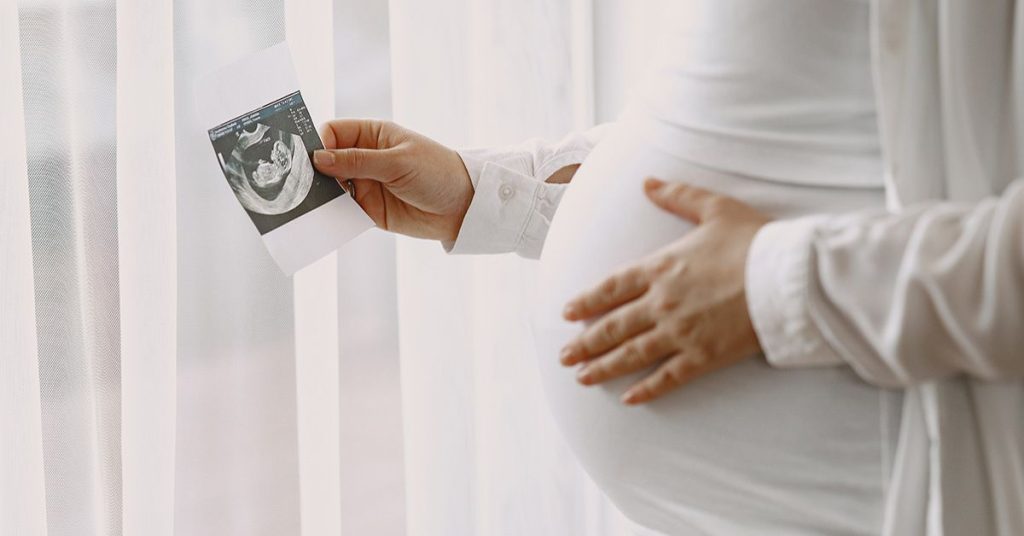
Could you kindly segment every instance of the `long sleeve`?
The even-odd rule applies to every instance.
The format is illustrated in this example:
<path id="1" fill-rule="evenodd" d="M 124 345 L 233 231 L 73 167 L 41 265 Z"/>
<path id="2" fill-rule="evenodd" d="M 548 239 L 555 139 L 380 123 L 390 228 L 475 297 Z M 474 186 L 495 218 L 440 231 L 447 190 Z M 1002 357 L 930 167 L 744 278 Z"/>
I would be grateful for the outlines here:
<path id="1" fill-rule="evenodd" d="M 565 166 L 581 163 L 604 135 L 610 125 L 606 124 L 568 136 L 555 144 L 533 139 L 518 146 L 494 149 L 467 149 L 458 151 L 464 162 L 474 186 L 474 196 L 455 242 L 443 244 L 448 253 L 458 254 L 515 252 L 526 258 L 539 258 L 549 225 L 567 185 L 547 183 L 546 179 Z"/>
<path id="2" fill-rule="evenodd" d="M 1024 377 L 1024 180 L 1011 185 L 1001 197 L 973 205 L 942 203 L 912 207 L 899 213 L 858 213 L 840 217 L 817 216 L 771 223 L 759 233 L 752 244 L 747 267 L 748 306 L 769 363 L 782 367 L 848 363 L 867 381 L 882 386 L 907 386 L 960 373 L 984 380 L 1018 379 Z"/>

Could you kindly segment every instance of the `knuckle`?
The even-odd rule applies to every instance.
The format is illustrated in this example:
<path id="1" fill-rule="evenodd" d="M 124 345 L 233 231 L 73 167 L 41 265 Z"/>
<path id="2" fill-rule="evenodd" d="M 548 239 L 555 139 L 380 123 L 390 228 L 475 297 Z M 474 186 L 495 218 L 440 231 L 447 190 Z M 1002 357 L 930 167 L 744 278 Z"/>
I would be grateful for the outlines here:
<path id="1" fill-rule="evenodd" d="M 695 324 L 693 317 L 686 317 L 676 322 L 673 328 L 673 333 L 676 337 L 683 338 L 688 338 L 693 333 Z"/>
<path id="2" fill-rule="evenodd" d="M 686 362 L 681 360 L 678 360 L 666 365 L 665 370 L 665 384 L 670 387 L 682 384 L 685 380 L 690 368 Z"/>
<path id="3" fill-rule="evenodd" d="M 591 382 L 599 382 L 607 378 L 608 372 L 608 366 L 603 361 L 599 361 L 589 366 L 588 371 L 588 375 Z"/>
<path id="4" fill-rule="evenodd" d="M 638 344 L 638 351 L 642 356 L 651 357 L 656 356 L 660 347 L 660 341 L 654 336 L 645 339 Z"/>
<path id="5" fill-rule="evenodd" d="M 649 389 L 652 395 L 657 395 L 671 388 L 671 378 L 669 372 L 664 367 L 658 371 L 653 379 Z"/>
<path id="6" fill-rule="evenodd" d="M 342 161 L 345 166 L 351 169 L 356 169 L 360 168 L 364 160 L 363 152 L 356 150 L 350 150 L 342 153 Z"/>
<path id="7" fill-rule="evenodd" d="M 645 279 L 646 274 L 644 268 L 641 266 L 633 266 L 623 273 L 622 279 L 638 286 L 642 285 Z"/>
<path id="8" fill-rule="evenodd" d="M 613 340 L 617 338 L 620 331 L 620 322 L 616 319 L 607 319 L 600 328 L 600 332 L 606 340 Z"/>
<path id="9" fill-rule="evenodd" d="M 606 280 L 600 285 L 599 289 L 600 293 L 605 294 L 613 294 L 617 290 L 619 286 L 617 278 L 613 277 Z"/>
<path id="10" fill-rule="evenodd" d="M 384 139 L 399 126 L 388 120 L 371 120 L 368 124 L 368 135 L 373 140 L 377 147 L 381 147 Z"/>
<path id="11" fill-rule="evenodd" d="M 679 300 L 673 296 L 667 295 L 662 295 L 655 298 L 652 304 L 655 313 L 662 314 L 672 313 L 680 304 Z"/>
<path id="12" fill-rule="evenodd" d="M 392 148 L 384 154 L 387 154 L 391 164 L 396 165 L 400 168 L 405 169 L 411 169 L 415 167 L 416 161 L 416 156 L 407 147 L 403 147 L 398 147 Z"/>
<path id="13" fill-rule="evenodd" d="M 631 341 L 623 345 L 620 355 L 620 360 L 629 363 L 638 363 L 643 361 L 644 356 L 640 349 L 635 341 Z"/>
<path id="14" fill-rule="evenodd" d="M 713 353 L 706 344 L 699 344 L 694 346 L 692 354 L 689 361 L 694 366 L 698 367 L 707 365 L 712 359 Z"/>
<path id="15" fill-rule="evenodd" d="M 709 196 L 706 202 L 708 212 L 713 216 L 721 215 L 726 212 L 731 208 L 732 202 L 730 198 L 714 194 L 708 194 Z"/>
<path id="16" fill-rule="evenodd" d="M 683 183 L 677 182 L 673 182 L 668 184 L 667 188 L 665 188 L 665 192 L 667 195 L 676 197 L 684 195 L 687 193 L 687 187 Z"/>
<path id="17" fill-rule="evenodd" d="M 688 270 L 689 264 L 684 260 L 680 259 L 675 262 L 670 273 L 670 275 L 675 278 L 680 277 Z"/>
<path id="18" fill-rule="evenodd" d="M 670 256 L 664 256 L 654 262 L 649 269 L 654 276 L 661 276 L 671 271 L 675 266 L 677 262 L 676 259 Z"/>
<path id="19" fill-rule="evenodd" d="M 631 362 L 621 359 L 609 359 L 605 367 L 605 373 L 607 377 L 617 376 L 627 372 L 630 368 Z"/>

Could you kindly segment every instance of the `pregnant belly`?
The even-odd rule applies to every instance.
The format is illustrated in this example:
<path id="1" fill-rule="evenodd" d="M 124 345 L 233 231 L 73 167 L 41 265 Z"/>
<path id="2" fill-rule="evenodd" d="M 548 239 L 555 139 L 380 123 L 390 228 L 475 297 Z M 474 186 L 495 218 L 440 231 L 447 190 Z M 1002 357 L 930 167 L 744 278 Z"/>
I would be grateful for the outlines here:
<path id="1" fill-rule="evenodd" d="M 600 280 L 617 267 L 638 259 L 686 233 L 690 225 L 653 207 L 641 191 L 644 176 L 686 181 L 740 198 L 775 216 L 792 216 L 814 210 L 858 208 L 881 202 L 880 192 L 791 186 L 716 173 L 685 162 L 644 142 L 644 125 L 620 125 L 599 145 L 576 174 L 552 224 L 541 261 L 538 309 L 532 317 L 541 375 L 555 420 L 585 469 L 621 511 L 642 525 L 670 534 L 876 533 L 881 514 L 881 453 L 880 392 L 863 384 L 845 368 L 775 371 L 759 357 L 697 381 L 643 407 L 626 407 L 617 400 L 636 375 L 587 389 L 575 383 L 573 372 L 557 364 L 558 349 L 581 328 L 562 321 L 558 313 L 569 298 Z"/>

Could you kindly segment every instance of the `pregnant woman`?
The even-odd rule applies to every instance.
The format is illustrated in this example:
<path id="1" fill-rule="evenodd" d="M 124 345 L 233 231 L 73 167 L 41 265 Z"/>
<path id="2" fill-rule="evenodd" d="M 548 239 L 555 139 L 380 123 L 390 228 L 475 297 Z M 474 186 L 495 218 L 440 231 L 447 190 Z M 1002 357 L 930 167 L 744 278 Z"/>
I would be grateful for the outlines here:
<path id="1" fill-rule="evenodd" d="M 1024 395 L 1019 383 L 1024 365 L 1012 348 L 1021 348 L 1024 294 L 1024 189 L 1011 187 L 1012 169 L 998 166 L 1011 158 L 983 143 L 1002 139 L 1007 122 L 986 121 L 1009 109 L 1006 94 L 976 96 L 980 83 L 962 87 L 940 76 L 948 64 L 963 65 L 966 56 L 919 54 L 941 36 L 990 35 L 1002 15 L 995 9 L 964 19 L 946 9 L 941 30 L 933 15 L 890 10 L 882 27 L 867 0 L 703 0 L 695 30 L 668 39 L 666 60 L 618 121 L 552 144 L 456 152 L 391 123 L 343 119 L 330 123 L 315 161 L 321 171 L 350 181 L 355 198 L 381 229 L 441 241 L 451 253 L 515 253 L 541 259 L 540 299 L 533 317 L 540 370 L 553 414 L 585 469 L 624 513 L 645 527 L 664 534 L 1011 534 L 1024 530 Z M 887 196 L 918 200 L 942 190 L 981 197 L 1006 192 L 1003 199 L 972 206 L 937 205 L 896 215 L 885 214 Z M 944 80 L 943 92 L 923 91 L 909 113 L 883 112 L 877 93 L 904 98 L 916 86 L 896 77 L 914 71 L 925 80 Z M 937 122 L 946 97 L 975 105 L 980 123 Z M 986 62 L 993 49 L 974 50 L 975 81 L 1006 67 Z M 963 181 L 929 189 L 946 160 L 956 162 Z M 878 38 L 887 44 L 913 42 L 906 57 L 878 55 Z M 987 147 L 985 165 L 956 154 L 979 143 Z M 883 145 L 910 168 L 893 179 L 893 163 L 883 159 Z M 945 161 L 927 142 L 956 134 L 961 144 L 943 144 Z M 918 387 L 919 383 L 957 374 L 963 377 Z M 896 135 L 907 131 L 923 139 L 914 144 Z M 928 62 L 941 73 L 908 69 Z M 957 25 L 968 19 L 985 30 Z M 878 124 L 891 133 L 885 145 Z M 1013 143 L 997 144 L 1014 156 Z"/>

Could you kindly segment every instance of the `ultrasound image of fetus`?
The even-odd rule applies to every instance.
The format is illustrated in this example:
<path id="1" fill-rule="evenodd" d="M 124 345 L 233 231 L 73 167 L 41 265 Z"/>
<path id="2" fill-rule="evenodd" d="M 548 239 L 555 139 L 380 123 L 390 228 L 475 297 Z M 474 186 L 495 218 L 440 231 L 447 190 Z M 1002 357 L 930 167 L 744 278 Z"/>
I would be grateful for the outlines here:
<path id="1" fill-rule="evenodd" d="M 243 130 L 237 133 L 237 141 L 229 155 L 221 155 L 223 168 L 234 193 L 246 209 L 260 214 L 273 215 L 285 213 L 299 205 L 307 195 L 314 179 L 314 171 L 306 153 L 306 148 L 300 136 L 257 122 L 250 130 Z"/>

